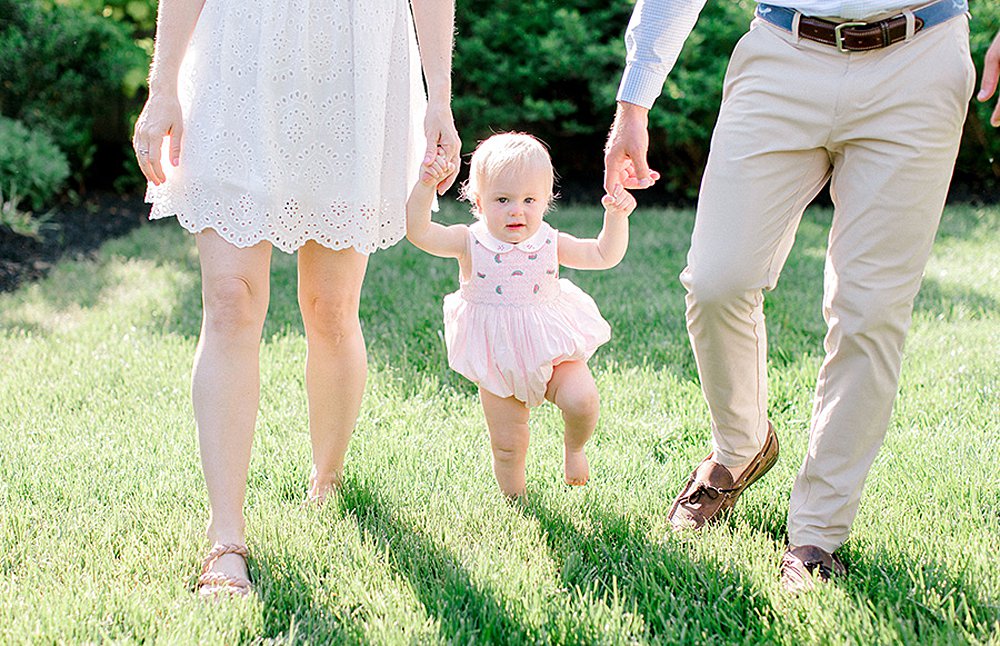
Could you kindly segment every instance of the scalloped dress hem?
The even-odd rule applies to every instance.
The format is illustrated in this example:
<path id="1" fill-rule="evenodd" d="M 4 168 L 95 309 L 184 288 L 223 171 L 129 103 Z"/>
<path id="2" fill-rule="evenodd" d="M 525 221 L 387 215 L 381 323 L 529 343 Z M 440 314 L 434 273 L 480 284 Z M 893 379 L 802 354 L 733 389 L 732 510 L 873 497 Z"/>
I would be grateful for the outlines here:
<path id="1" fill-rule="evenodd" d="M 359 243 L 331 244 L 317 236 L 307 236 L 303 239 L 292 242 L 278 240 L 268 237 L 264 237 L 251 241 L 241 242 L 236 231 L 225 232 L 220 230 L 216 224 L 210 222 L 202 223 L 197 223 L 188 219 L 177 213 L 163 212 L 157 213 L 154 208 L 148 217 L 150 221 L 175 218 L 180 226 L 190 234 L 196 235 L 210 229 L 214 231 L 227 242 L 237 248 L 244 249 L 252 247 L 263 242 L 269 243 L 274 248 L 285 253 L 292 254 L 298 251 L 306 242 L 313 241 L 322 246 L 333 251 L 352 249 L 363 255 L 368 256 L 377 251 L 387 249 L 399 243 L 405 236 L 405 230 L 397 236 L 391 236 L 380 242 L 365 244 Z M 150 205 L 156 203 L 147 200 Z"/>

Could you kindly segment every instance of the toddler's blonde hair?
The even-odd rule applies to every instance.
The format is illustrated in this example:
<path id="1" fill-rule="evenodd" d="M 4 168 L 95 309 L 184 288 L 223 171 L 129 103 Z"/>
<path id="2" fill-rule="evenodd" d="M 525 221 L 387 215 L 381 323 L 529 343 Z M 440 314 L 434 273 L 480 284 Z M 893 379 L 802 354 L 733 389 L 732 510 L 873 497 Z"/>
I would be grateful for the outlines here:
<path id="1" fill-rule="evenodd" d="M 478 218 L 479 214 L 475 206 L 477 198 L 484 185 L 494 178 L 510 172 L 534 172 L 546 174 L 550 183 L 546 202 L 550 206 L 554 197 L 554 189 L 555 175 L 550 156 L 544 144 L 532 135 L 518 132 L 507 132 L 493 135 L 479 144 L 472 155 L 469 178 L 461 187 L 460 198 L 471 203 L 473 212 Z"/>

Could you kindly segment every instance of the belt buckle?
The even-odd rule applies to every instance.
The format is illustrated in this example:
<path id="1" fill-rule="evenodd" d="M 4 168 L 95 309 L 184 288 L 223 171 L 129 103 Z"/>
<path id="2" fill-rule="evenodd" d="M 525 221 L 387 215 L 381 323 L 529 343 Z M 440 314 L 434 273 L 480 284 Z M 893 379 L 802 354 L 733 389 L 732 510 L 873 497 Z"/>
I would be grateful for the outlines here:
<path id="1" fill-rule="evenodd" d="M 846 53 L 853 50 L 849 50 L 844 47 L 843 39 L 844 37 L 842 32 L 845 28 L 861 26 L 869 24 L 865 22 L 843 22 L 835 25 L 834 28 L 835 43 L 838 51 Z"/>

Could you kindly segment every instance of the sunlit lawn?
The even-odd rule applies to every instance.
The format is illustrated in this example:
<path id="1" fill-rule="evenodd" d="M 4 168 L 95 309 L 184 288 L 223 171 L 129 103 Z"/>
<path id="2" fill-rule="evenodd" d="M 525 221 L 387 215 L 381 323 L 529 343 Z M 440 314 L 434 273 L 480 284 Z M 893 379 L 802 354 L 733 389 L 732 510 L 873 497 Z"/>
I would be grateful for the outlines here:
<path id="1" fill-rule="evenodd" d="M 824 327 L 820 312 L 823 258 L 829 212 L 809 212 L 779 286 L 766 302 L 771 346 L 771 414 L 782 441 L 782 456 L 774 470 L 743 497 L 731 519 L 693 538 L 669 534 L 664 516 L 678 487 L 708 446 L 707 415 L 683 323 L 683 292 L 678 281 L 693 220 L 692 212 L 641 208 L 633 217 L 632 244 L 624 263 L 610 272 L 565 272 L 597 300 L 615 336 L 592 360 L 604 406 L 590 452 L 594 478 L 582 491 L 561 485 L 561 418 L 549 404 L 534 414 L 527 506 L 511 506 L 499 495 L 491 475 L 488 443 L 474 388 L 447 369 L 441 332 L 441 297 L 458 285 L 454 263 L 424 255 L 405 243 L 372 257 L 361 310 L 372 367 L 341 499 L 319 510 L 301 506 L 310 465 L 303 381 L 304 338 L 296 307 L 294 258 L 275 253 L 271 307 L 262 347 L 263 392 L 246 509 L 257 594 L 249 600 L 207 604 L 190 592 L 205 544 L 207 508 L 188 393 L 190 365 L 200 321 L 199 277 L 193 241 L 173 222 L 150 225 L 105 245 L 95 258 L 63 261 L 46 280 L 0 298 L 0 642 L 161 641 L 180 643 L 292 642 L 783 643 L 1000 643 L 1000 425 L 997 418 L 1000 333 L 1000 208 L 949 207 L 928 269 L 908 343 L 900 393 L 885 445 L 874 465 L 851 540 L 842 551 L 852 570 L 849 579 L 798 599 L 782 594 L 776 576 L 792 479 L 803 456 Z M 562 207 L 550 220 L 578 236 L 597 234 L 599 209 Z M 447 203 L 448 218 L 464 218 L 461 208 Z"/>

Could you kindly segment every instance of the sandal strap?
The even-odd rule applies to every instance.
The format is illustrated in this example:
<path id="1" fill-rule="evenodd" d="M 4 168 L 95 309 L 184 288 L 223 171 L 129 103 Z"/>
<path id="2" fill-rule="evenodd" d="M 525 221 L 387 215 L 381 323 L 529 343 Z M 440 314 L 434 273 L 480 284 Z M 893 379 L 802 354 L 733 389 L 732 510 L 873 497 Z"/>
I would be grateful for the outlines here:
<path id="1" fill-rule="evenodd" d="M 252 587 L 251 582 L 243 577 L 236 577 L 216 572 L 208 572 L 200 576 L 197 582 L 197 587 L 200 589 L 207 587 L 216 587 L 225 589 L 240 593 L 247 593 Z"/>
<path id="2" fill-rule="evenodd" d="M 236 554 L 246 559 L 248 555 L 248 550 L 246 544 L 229 544 L 217 543 L 211 549 L 204 559 L 202 566 L 202 575 L 208 574 L 215 563 L 221 557 L 228 554 Z"/>
<path id="3" fill-rule="evenodd" d="M 234 576 L 219 572 L 215 572 L 211 570 L 219 558 L 228 554 L 236 554 L 247 560 L 248 550 L 245 544 L 227 544 L 217 543 L 211 549 L 204 559 L 201 573 L 197 581 L 196 587 L 203 594 L 228 593 L 246 596 L 252 589 L 252 584 L 250 580 L 241 576 Z M 214 591 L 209 588 L 216 588 Z"/>

